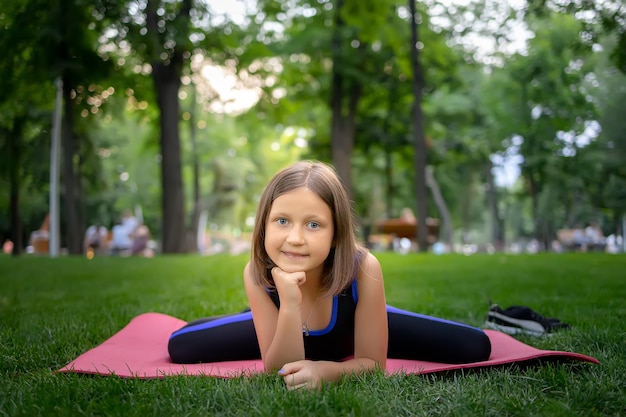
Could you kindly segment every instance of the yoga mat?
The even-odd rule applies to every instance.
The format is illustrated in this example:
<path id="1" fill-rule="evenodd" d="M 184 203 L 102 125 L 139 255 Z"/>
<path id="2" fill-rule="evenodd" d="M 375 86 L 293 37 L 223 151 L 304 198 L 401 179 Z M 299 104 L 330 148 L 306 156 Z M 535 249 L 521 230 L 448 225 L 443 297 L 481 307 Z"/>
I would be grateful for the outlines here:
<path id="1" fill-rule="evenodd" d="M 175 317 L 159 313 L 146 313 L 133 318 L 126 326 L 103 343 L 84 353 L 58 371 L 63 372 L 70 372 L 87 374 L 110 375 L 121 377 L 147 379 L 178 375 L 195 375 L 227 378 L 255 374 L 263 371 L 262 360 L 251 360 L 196 364 L 175 364 L 170 362 L 167 350 L 167 342 L 171 333 L 187 323 Z M 543 358 L 575 360 L 594 363 L 599 363 L 598 359 L 578 353 L 542 350 L 527 345 L 506 334 L 492 330 L 485 330 L 492 344 L 492 352 L 489 360 L 466 364 L 447 364 L 413 360 L 387 359 L 387 371 L 391 374 L 423 374 L 461 369 L 486 367 L 528 361 Z"/>

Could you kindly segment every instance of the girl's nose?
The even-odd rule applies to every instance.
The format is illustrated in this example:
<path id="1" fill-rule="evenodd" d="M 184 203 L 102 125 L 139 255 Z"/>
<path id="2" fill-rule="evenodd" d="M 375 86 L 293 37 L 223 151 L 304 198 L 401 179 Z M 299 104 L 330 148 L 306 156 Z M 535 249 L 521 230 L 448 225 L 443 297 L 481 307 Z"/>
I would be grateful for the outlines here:
<path id="1" fill-rule="evenodd" d="M 302 231 L 300 227 L 292 227 L 289 232 L 287 236 L 287 242 L 291 244 L 302 244 L 304 240 Z"/>

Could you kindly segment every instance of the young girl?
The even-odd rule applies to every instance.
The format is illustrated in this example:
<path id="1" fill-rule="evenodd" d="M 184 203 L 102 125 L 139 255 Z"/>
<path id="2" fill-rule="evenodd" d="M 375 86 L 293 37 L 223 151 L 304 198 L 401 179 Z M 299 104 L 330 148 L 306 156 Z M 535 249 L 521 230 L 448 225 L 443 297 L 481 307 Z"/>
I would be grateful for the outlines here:
<path id="1" fill-rule="evenodd" d="M 323 381 L 333 381 L 346 374 L 367 372 L 378 368 L 385 369 L 386 357 L 412 359 L 448 363 L 463 363 L 488 360 L 491 349 L 489 339 L 482 330 L 462 324 L 405 311 L 386 305 L 382 272 L 378 260 L 357 242 L 350 201 L 341 182 L 331 167 L 320 162 L 298 162 L 278 172 L 270 181 L 261 197 L 253 235 L 251 260 L 244 269 L 244 282 L 251 310 L 236 314 L 197 320 L 188 324 L 171 335 L 168 346 L 171 359 L 178 363 L 193 363 L 262 358 L 266 371 L 280 374 L 289 389 L 320 387 Z"/>

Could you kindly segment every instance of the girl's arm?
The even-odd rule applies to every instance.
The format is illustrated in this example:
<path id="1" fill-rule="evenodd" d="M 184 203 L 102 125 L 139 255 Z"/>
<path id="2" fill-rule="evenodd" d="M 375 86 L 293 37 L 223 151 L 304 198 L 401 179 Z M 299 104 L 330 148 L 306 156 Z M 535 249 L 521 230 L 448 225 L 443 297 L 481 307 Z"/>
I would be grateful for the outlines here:
<path id="1" fill-rule="evenodd" d="M 317 388 L 325 381 L 331 381 L 336 380 L 347 374 L 358 374 L 379 368 L 384 370 L 386 365 L 388 334 L 388 327 L 383 277 L 379 262 L 373 255 L 368 253 L 365 258 L 357 275 L 358 291 L 358 300 L 355 319 L 355 345 L 354 358 L 343 362 L 317 361 L 300 360 L 295 362 L 285 364 L 279 373 L 283 378 L 288 388 L 292 389 L 303 388 Z"/>
<path id="2" fill-rule="evenodd" d="M 355 349 L 354 356 L 356 360 L 363 361 L 369 360 L 374 362 L 369 369 L 377 366 L 384 370 L 386 365 L 388 341 L 388 325 L 383 275 L 379 261 L 369 252 L 365 257 L 357 276 L 358 294 L 358 300 L 355 319 Z"/>
<path id="3" fill-rule="evenodd" d="M 264 288 L 254 283 L 248 265 L 244 268 L 244 282 L 252 314 L 260 350 L 266 371 L 275 371 L 281 368 L 283 364 L 304 359 L 304 344 L 302 336 L 300 307 L 301 295 L 297 282 L 293 282 L 289 287 L 290 297 L 281 297 L 281 306 L 280 310 L 276 307 Z"/>

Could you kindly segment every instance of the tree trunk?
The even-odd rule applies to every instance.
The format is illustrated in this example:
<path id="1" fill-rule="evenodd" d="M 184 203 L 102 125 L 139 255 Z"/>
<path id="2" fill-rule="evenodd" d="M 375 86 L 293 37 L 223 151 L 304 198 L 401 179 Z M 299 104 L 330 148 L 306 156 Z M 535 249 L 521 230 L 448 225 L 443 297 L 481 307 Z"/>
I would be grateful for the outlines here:
<path id="1" fill-rule="evenodd" d="M 8 134 L 9 150 L 10 154 L 8 159 L 9 165 L 9 172 L 10 194 L 9 209 L 11 229 L 11 240 L 13 243 L 12 255 L 17 256 L 21 254 L 23 250 L 22 223 L 19 209 L 20 203 L 20 186 L 21 156 L 22 124 L 22 120 L 15 120 L 12 131 Z"/>
<path id="2" fill-rule="evenodd" d="M 398 101 L 398 82 L 394 79 L 390 88 L 387 115 L 384 120 L 383 131 L 383 135 L 381 139 L 384 156 L 384 178 L 385 200 L 385 218 L 391 218 L 393 211 L 393 202 L 395 191 L 395 185 L 393 179 L 393 162 L 392 157 L 393 143 L 393 139 L 390 132 L 391 128 L 391 118 L 396 112 L 396 104 Z"/>
<path id="3" fill-rule="evenodd" d="M 465 183 L 462 187 L 461 200 L 461 215 L 460 213 L 461 221 L 461 243 L 464 244 L 470 243 L 469 235 L 470 227 L 471 207 L 473 199 L 472 200 L 473 172 L 467 166 L 463 166 L 461 170 Z"/>
<path id="4" fill-rule="evenodd" d="M 361 86 L 354 79 L 347 79 L 342 71 L 342 46 L 343 40 L 341 34 L 345 25 L 340 16 L 340 12 L 343 5 L 343 0 L 338 0 L 336 7 L 336 18 L 332 40 L 332 51 L 333 61 L 331 94 L 330 103 L 332 115 L 331 128 L 331 148 L 332 162 L 350 197 L 352 196 L 351 157 L 354 145 L 355 125 L 355 120 L 358 103 L 361 95 Z"/>
<path id="5" fill-rule="evenodd" d="M 527 174 L 529 188 L 529 192 L 531 199 L 531 209 L 533 221 L 533 236 L 537 241 L 541 241 L 541 229 L 542 225 L 541 220 L 539 209 L 539 187 L 534 178 L 533 171 L 532 169 L 528 169 L 528 176 Z"/>
<path id="6" fill-rule="evenodd" d="M 193 172 L 192 176 L 193 186 L 193 207 L 192 222 L 189 235 L 189 243 L 188 251 L 198 252 L 198 234 L 203 232 L 199 230 L 200 215 L 203 209 L 200 194 L 200 168 L 199 157 L 197 147 L 196 128 L 195 124 L 196 94 L 195 86 L 191 85 L 192 90 L 191 99 L 190 98 L 191 103 L 189 123 L 189 129 L 191 146 L 192 168 Z"/>
<path id="7" fill-rule="evenodd" d="M 351 158 L 353 148 L 354 136 L 354 129 L 349 126 L 349 121 L 344 119 L 343 115 L 339 115 L 333 108 L 331 142 L 332 162 L 336 170 L 338 175 L 342 181 L 350 198 L 352 198 L 352 193 Z"/>
<path id="8" fill-rule="evenodd" d="M 487 164 L 486 174 L 487 184 L 488 184 L 487 195 L 489 209 L 491 216 L 491 227 L 492 243 L 497 251 L 502 251 L 504 248 L 504 230 L 502 218 L 498 206 L 498 197 L 493 174 L 492 171 L 493 166 L 490 160 Z"/>
<path id="9" fill-rule="evenodd" d="M 392 154 L 390 149 L 385 145 L 384 152 L 385 167 L 384 172 L 385 196 L 385 218 L 392 218 L 393 209 L 393 202 L 395 191 L 395 186 L 393 180 Z"/>
<path id="10" fill-rule="evenodd" d="M 436 180 L 433 174 L 433 166 L 428 166 L 426 172 L 426 182 L 432 193 L 434 201 L 438 207 L 441 217 L 441 233 L 444 242 L 452 251 L 453 245 L 453 230 L 451 217 L 447 205 Z"/>
<path id="11" fill-rule="evenodd" d="M 184 204 L 181 167 L 181 154 L 178 124 L 179 114 L 179 105 L 178 96 L 180 81 L 178 71 L 170 65 L 166 65 L 161 62 L 152 62 L 153 77 L 160 114 L 159 122 L 160 126 L 161 170 L 162 193 L 161 197 L 162 203 L 162 253 L 183 253 L 185 249 L 185 240 Z"/>
<path id="12" fill-rule="evenodd" d="M 428 215 L 428 209 L 426 183 L 426 147 L 424 135 L 423 116 L 421 105 L 423 84 L 423 70 L 420 63 L 419 51 L 417 47 L 418 39 L 418 16 L 415 5 L 415 0 L 409 0 L 409 5 L 411 16 L 411 57 L 413 72 L 413 81 L 414 103 L 413 107 L 414 117 L 414 147 L 415 169 L 415 192 L 417 212 L 417 234 L 418 250 L 425 253 L 428 249 L 426 220 Z"/>
<path id="13" fill-rule="evenodd" d="M 184 253 L 186 249 L 186 237 L 184 199 L 181 166 L 181 153 L 179 129 L 179 117 L 180 105 L 178 96 L 183 63 L 183 51 L 176 49 L 167 60 L 162 60 L 161 56 L 163 49 L 160 39 L 160 32 L 157 14 L 157 1 L 149 0 L 146 7 L 147 23 L 147 29 L 152 41 L 152 74 L 160 115 L 159 119 L 160 129 L 162 199 L 162 241 L 161 252 L 166 253 Z M 177 18 L 179 22 L 186 19 L 188 25 L 191 4 L 191 0 L 184 0 Z M 182 22 L 180 28 L 187 28 Z"/>
<path id="14" fill-rule="evenodd" d="M 80 218 L 78 206 L 80 201 L 78 201 L 80 182 L 75 168 L 74 159 L 77 147 L 73 129 L 73 102 L 71 97 L 72 83 L 68 76 L 63 75 L 63 99 L 64 104 L 62 138 L 62 176 L 64 209 L 65 217 L 64 222 L 66 231 L 65 236 L 68 253 L 74 255 L 82 253 L 82 239 Z"/>

